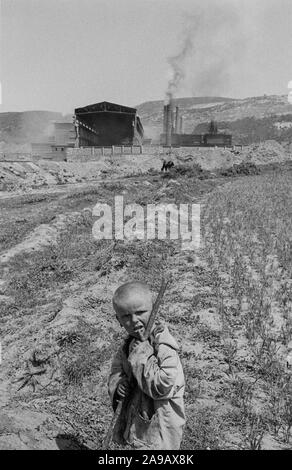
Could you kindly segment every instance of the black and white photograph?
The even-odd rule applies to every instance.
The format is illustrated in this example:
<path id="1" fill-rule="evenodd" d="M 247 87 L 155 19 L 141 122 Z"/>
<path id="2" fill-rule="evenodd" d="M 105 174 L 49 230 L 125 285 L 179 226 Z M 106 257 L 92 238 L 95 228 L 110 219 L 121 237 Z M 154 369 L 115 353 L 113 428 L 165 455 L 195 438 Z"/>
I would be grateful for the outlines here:
<path id="1" fill-rule="evenodd" d="M 125 468 L 146 464 L 194 466 L 210 456 L 235 455 L 211 451 L 285 451 L 292 450 L 292 0 L 0 0 L 0 451 L 69 450 L 75 456 L 89 456 L 93 465 L 118 465 Z"/>

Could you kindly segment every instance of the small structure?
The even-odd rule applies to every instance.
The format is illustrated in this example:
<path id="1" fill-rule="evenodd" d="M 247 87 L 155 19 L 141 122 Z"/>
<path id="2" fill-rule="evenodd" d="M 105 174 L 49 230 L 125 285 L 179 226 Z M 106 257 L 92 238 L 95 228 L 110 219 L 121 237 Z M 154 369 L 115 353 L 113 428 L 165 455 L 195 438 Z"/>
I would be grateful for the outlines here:
<path id="1" fill-rule="evenodd" d="M 54 125 L 54 142 L 59 146 L 71 146 L 71 147 L 75 145 L 76 136 L 74 124 L 71 122 L 55 122 Z"/>
<path id="2" fill-rule="evenodd" d="M 179 115 L 181 114 L 177 105 L 174 112 L 174 106 L 173 99 L 170 97 L 169 104 L 164 105 L 163 116 L 163 132 L 160 136 L 160 143 L 168 147 L 174 146 L 181 147 L 202 147 L 200 146 L 213 147 L 217 146 L 219 147 L 232 146 L 232 136 L 228 134 L 218 132 L 217 123 L 212 120 L 209 126 L 208 133 L 202 134 L 187 134 L 183 133 L 183 117 Z"/>
<path id="3" fill-rule="evenodd" d="M 67 148 L 74 147 L 75 145 L 75 129 L 73 123 L 67 122 L 54 122 L 54 131 L 53 135 L 49 136 L 47 141 L 43 141 L 35 142 L 31 143 L 31 152 L 33 157 L 40 157 L 45 159 L 58 160 L 66 160 L 67 156 Z"/>

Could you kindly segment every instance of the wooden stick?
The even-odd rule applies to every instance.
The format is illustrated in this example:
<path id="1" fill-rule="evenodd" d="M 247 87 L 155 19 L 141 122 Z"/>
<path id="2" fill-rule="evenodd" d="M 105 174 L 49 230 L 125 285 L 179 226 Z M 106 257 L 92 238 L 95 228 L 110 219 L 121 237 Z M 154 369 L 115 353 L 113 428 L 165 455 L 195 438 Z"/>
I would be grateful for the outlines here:
<path id="1" fill-rule="evenodd" d="M 119 401 L 114 414 L 112 418 L 105 438 L 103 442 L 103 449 L 107 450 L 109 448 L 112 438 L 113 431 L 120 415 L 122 410 L 123 402 L 123 400 L 121 400 Z"/>
<path id="2" fill-rule="evenodd" d="M 169 282 L 169 278 L 165 280 L 163 277 L 161 286 L 157 297 L 154 304 L 149 318 L 148 323 L 143 336 L 143 340 L 146 341 L 150 335 L 152 328 L 154 324 L 159 307 L 166 289 Z"/>

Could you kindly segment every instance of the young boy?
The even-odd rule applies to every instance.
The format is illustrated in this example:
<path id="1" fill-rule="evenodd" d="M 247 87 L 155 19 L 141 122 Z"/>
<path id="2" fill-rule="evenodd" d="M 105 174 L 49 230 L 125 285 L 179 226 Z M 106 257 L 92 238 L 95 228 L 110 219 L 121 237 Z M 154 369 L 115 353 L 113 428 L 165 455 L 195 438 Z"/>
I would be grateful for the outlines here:
<path id="1" fill-rule="evenodd" d="M 143 334 L 146 328 L 152 309 L 152 296 L 149 288 L 146 284 L 139 282 L 128 282 L 117 289 L 113 297 L 113 306 L 120 325 L 125 328 L 129 335 L 118 351 L 113 361 L 108 383 L 109 392 L 114 410 L 119 400 L 123 400 L 122 411 L 114 429 L 113 440 L 120 444 L 128 444 L 137 449 L 179 449 L 185 420 L 183 397 L 184 391 L 184 376 L 180 360 L 177 352 L 178 348 L 177 344 L 165 325 L 159 324 L 153 328 L 148 340 L 143 341 Z"/>

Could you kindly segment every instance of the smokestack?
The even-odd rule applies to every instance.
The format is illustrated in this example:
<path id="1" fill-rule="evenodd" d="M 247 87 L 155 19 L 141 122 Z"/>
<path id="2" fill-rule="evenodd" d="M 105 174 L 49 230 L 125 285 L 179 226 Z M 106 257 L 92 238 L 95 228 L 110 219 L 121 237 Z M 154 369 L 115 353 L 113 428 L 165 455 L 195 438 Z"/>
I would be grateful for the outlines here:
<path id="1" fill-rule="evenodd" d="M 167 145 L 168 141 L 169 124 L 169 105 L 168 103 L 165 107 L 166 117 L 166 126 L 165 141 L 165 145 Z"/>
<path id="2" fill-rule="evenodd" d="M 164 105 L 163 112 L 163 134 L 165 134 L 166 136 L 167 130 L 167 105 Z"/>
<path id="3" fill-rule="evenodd" d="M 173 106 L 172 99 L 170 99 L 169 103 L 167 106 L 167 126 L 166 141 L 166 145 L 170 147 L 172 142 L 172 137 L 173 119 Z"/>
<path id="4" fill-rule="evenodd" d="M 165 144 L 166 146 L 168 141 L 169 123 L 169 105 L 167 105 L 166 108 L 166 129 L 165 140 Z"/>
<path id="5" fill-rule="evenodd" d="M 179 130 L 179 134 L 183 134 L 183 116 L 180 117 Z"/>
<path id="6" fill-rule="evenodd" d="M 175 111 L 173 107 L 172 109 L 172 134 L 174 134 L 175 130 Z"/>
<path id="7" fill-rule="evenodd" d="M 180 121 L 179 116 L 179 108 L 180 107 L 176 106 L 175 124 L 175 133 L 178 134 L 180 133 L 179 130 Z"/>

